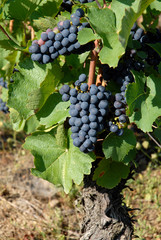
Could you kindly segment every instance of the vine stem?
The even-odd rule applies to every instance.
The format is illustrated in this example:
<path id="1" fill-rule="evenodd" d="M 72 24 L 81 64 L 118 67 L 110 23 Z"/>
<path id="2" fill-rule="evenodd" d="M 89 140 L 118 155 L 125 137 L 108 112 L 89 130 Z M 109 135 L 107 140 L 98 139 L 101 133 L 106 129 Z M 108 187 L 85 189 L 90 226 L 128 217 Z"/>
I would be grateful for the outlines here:
<path id="1" fill-rule="evenodd" d="M 10 20 L 9 27 L 10 32 L 12 33 L 13 29 L 13 26 L 14 20 Z"/>
<path id="2" fill-rule="evenodd" d="M 5 35 L 6 35 L 9 40 L 11 40 L 11 39 L 3 27 L 0 25 L 0 28 Z"/>
<path id="3" fill-rule="evenodd" d="M 88 85 L 90 88 L 91 84 L 94 84 L 95 80 L 95 73 L 96 63 L 98 56 L 98 51 L 97 53 L 96 49 L 98 45 L 98 40 L 95 40 L 94 44 L 95 46 L 91 53 L 91 57 L 89 70 Z"/>
<path id="4" fill-rule="evenodd" d="M 102 8 L 99 2 L 97 1 L 99 0 L 95 0 L 100 10 Z"/>
<path id="5" fill-rule="evenodd" d="M 161 146 L 153 136 L 148 132 L 147 133 L 147 134 L 156 144 L 160 149 L 161 147 Z"/>

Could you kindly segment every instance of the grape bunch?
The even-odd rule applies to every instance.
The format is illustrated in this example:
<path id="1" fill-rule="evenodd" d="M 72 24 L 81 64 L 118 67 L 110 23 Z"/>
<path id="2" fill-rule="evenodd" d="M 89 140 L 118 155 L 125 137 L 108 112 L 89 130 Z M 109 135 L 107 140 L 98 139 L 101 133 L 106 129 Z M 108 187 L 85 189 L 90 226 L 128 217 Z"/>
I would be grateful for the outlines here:
<path id="1" fill-rule="evenodd" d="M 97 134 L 106 128 L 106 117 L 109 111 L 109 104 L 108 100 L 110 99 L 111 93 L 105 90 L 105 87 L 101 86 L 97 86 L 93 83 L 89 88 L 87 83 L 85 83 L 87 77 L 85 74 L 81 74 L 78 79 L 75 83 L 75 88 L 71 88 L 67 85 L 63 85 L 59 92 L 62 96 L 62 101 L 66 101 L 70 100 L 70 104 L 71 103 L 69 112 L 71 117 L 69 120 L 69 123 L 71 127 L 73 143 L 74 146 L 79 147 L 80 151 L 87 153 L 93 151 L 95 148 L 95 144 L 97 141 Z"/>
<path id="2" fill-rule="evenodd" d="M 125 94 L 126 89 L 129 83 L 131 83 L 135 80 L 134 79 L 131 73 L 129 72 L 125 77 L 122 85 L 120 89 L 121 91 L 120 93 L 116 93 L 115 96 L 114 106 L 115 110 L 115 116 L 119 118 L 118 119 L 120 126 L 123 124 L 125 124 L 127 122 L 128 118 L 125 113 L 126 110 L 125 109 L 127 104 Z M 110 130 L 113 132 L 117 132 L 118 136 L 119 135 L 123 133 L 123 129 L 116 129 L 119 127 L 114 126 L 110 126 Z"/>
<path id="3" fill-rule="evenodd" d="M 5 87 L 3 88 L 7 88 L 8 85 L 6 81 L 3 80 L 3 78 L 0 78 L 0 86 Z"/>
<path id="4" fill-rule="evenodd" d="M 78 0 L 81 4 L 86 3 L 90 3 L 95 1 L 93 0 Z"/>
<path id="5" fill-rule="evenodd" d="M 6 107 L 6 102 L 2 102 L 4 101 L 1 99 L 0 100 L 0 111 L 4 112 L 6 115 L 9 111 L 9 110 L 7 106 Z"/>
<path id="6" fill-rule="evenodd" d="M 149 31 L 145 33 L 143 29 L 142 28 L 138 28 L 137 24 L 135 23 L 132 28 L 130 33 L 132 37 L 133 41 L 137 41 L 140 42 L 140 49 L 138 46 L 136 51 L 136 49 L 132 49 L 131 52 L 130 57 L 132 57 L 131 62 L 133 66 L 132 68 L 133 68 L 138 71 L 140 70 L 144 70 L 145 64 L 146 63 L 151 66 L 153 66 L 157 71 L 157 66 L 160 64 L 161 60 L 161 58 L 157 52 L 151 47 L 147 44 L 151 44 L 160 43 L 161 41 L 161 33 L 158 28 L 152 31 Z M 143 53 L 144 51 L 145 57 L 146 58 L 139 59 L 139 53 Z M 135 59 L 136 57 L 136 61 Z"/>
<path id="7" fill-rule="evenodd" d="M 91 49 L 91 43 L 81 46 L 79 42 L 77 40 L 77 33 L 82 29 L 89 26 L 89 23 L 87 22 L 80 23 L 80 17 L 81 19 L 84 15 L 84 11 L 80 8 L 78 8 L 75 13 L 71 15 L 71 20 L 60 21 L 57 25 L 57 26 L 53 31 L 49 29 L 41 34 L 41 39 L 33 41 L 31 46 L 29 48 L 29 52 L 33 54 L 31 54 L 31 59 L 34 61 L 38 61 L 39 63 L 46 64 L 53 61 L 60 55 L 68 55 L 72 53 L 76 53 L 79 54 L 83 52 L 87 51 Z"/>
<path id="8" fill-rule="evenodd" d="M 6 102 L 2 102 L 4 101 L 0 98 L 0 111 L 4 112 L 5 114 L 9 112 L 9 108 L 6 106 Z M 0 78 L 0 86 L 1 86 L 7 89 L 8 87 L 8 85 L 6 81 L 5 82 L 3 78 Z M 13 82 L 12 78 L 11 80 L 10 78 L 10 82 Z"/>
<path id="9" fill-rule="evenodd" d="M 63 0 L 63 5 L 64 5 L 68 6 L 66 5 L 71 6 L 74 4 L 69 0 Z M 79 1 L 81 4 L 86 3 L 90 3 L 95 1 L 93 0 L 76 0 Z"/>

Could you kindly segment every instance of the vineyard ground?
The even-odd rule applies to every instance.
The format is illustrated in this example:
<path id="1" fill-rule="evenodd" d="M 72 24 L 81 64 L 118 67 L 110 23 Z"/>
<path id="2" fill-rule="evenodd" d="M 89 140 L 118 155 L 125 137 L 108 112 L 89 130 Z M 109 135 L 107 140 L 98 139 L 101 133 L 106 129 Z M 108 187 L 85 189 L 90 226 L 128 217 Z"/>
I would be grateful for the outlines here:
<path id="1" fill-rule="evenodd" d="M 31 175 L 30 170 L 33 166 L 33 158 L 29 152 L 23 150 L 22 146 L 23 138 L 23 134 L 18 136 L 16 142 L 13 138 L 14 134 L 9 129 L 9 121 L 0 116 L 0 163 L 1 167 L 0 182 L 0 240 L 73 240 L 71 239 L 80 240 L 79 229 L 79 224 L 83 216 L 78 200 L 77 202 L 80 212 L 76 211 L 75 202 L 77 196 L 81 197 L 79 193 L 81 187 L 76 187 L 71 194 L 66 195 L 59 189 L 47 182 L 37 178 Z M 160 232 L 161 228 L 161 186 L 160 182 L 161 176 L 161 167 L 154 168 L 152 164 L 149 164 L 145 170 L 135 175 L 133 180 L 130 179 L 128 185 L 134 190 L 125 189 L 123 193 L 124 195 L 126 204 L 132 208 L 138 208 L 141 210 L 135 210 L 133 213 L 138 221 L 135 225 L 135 234 L 138 235 L 140 240 L 160 240 L 161 236 Z"/>

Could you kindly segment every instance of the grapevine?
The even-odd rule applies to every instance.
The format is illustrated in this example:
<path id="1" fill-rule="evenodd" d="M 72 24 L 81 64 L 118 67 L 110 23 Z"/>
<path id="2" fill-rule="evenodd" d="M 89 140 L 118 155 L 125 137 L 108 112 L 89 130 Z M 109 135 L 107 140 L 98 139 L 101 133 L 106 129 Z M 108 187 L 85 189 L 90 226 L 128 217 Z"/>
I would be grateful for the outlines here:
<path id="1" fill-rule="evenodd" d="M 31 170 L 33 174 L 63 188 L 66 194 L 71 191 L 73 184 L 79 185 L 84 181 L 83 193 L 89 198 L 84 197 L 84 206 L 88 206 L 86 200 L 93 199 L 84 188 L 98 193 L 104 194 L 100 202 L 104 199 L 105 205 L 103 212 L 96 215 L 103 218 L 96 221 L 86 218 L 82 232 L 81 240 L 94 239 L 122 239 L 125 233 L 125 239 L 132 239 L 133 229 L 130 217 L 126 207 L 121 211 L 121 218 L 116 210 L 123 207 L 121 193 L 126 184 L 126 180 L 132 176 L 133 166 L 136 159 L 136 144 L 138 135 L 137 131 L 141 131 L 145 136 L 151 138 L 160 147 L 158 132 L 161 133 L 161 111 L 160 94 L 161 84 L 160 80 L 161 70 L 161 32 L 158 23 L 160 7 L 159 0 L 133 1 L 129 3 L 116 0 L 99 2 L 91 0 L 67 1 L 36 1 L 26 0 L 24 6 L 15 0 L 14 3 L 9 1 L 2 4 L 0 31 L 0 49 L 2 53 L 0 76 L 1 93 L 0 110 L 10 115 L 14 131 L 25 131 L 28 135 L 24 144 L 24 148 L 30 150 L 34 157 L 35 168 Z M 111 237 L 109 227 L 111 222 L 112 229 L 114 222 L 114 215 L 111 211 L 115 211 L 117 218 L 125 226 Z M 115 207 L 114 196 L 118 198 L 119 207 Z M 113 204 L 110 211 L 107 205 Z M 124 221 L 125 217 L 128 223 L 126 227 Z"/>

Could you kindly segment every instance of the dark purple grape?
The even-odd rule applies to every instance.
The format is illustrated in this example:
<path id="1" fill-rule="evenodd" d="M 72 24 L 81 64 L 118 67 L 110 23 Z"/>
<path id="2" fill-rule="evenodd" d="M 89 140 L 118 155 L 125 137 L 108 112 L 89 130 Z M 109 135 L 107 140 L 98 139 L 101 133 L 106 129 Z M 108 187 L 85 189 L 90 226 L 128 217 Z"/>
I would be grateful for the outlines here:
<path id="1" fill-rule="evenodd" d="M 70 33 L 68 29 L 64 29 L 61 33 L 64 38 L 68 37 L 68 36 Z"/>
<path id="2" fill-rule="evenodd" d="M 126 115 L 123 114 L 119 116 L 119 122 L 124 123 L 126 123 L 127 119 Z"/>
<path id="3" fill-rule="evenodd" d="M 69 124 L 72 126 L 76 125 L 75 124 L 75 120 L 78 118 L 74 117 L 71 117 L 69 120 Z"/>
<path id="4" fill-rule="evenodd" d="M 57 24 L 59 31 L 62 31 L 64 29 L 63 25 L 63 21 L 61 21 Z"/>
<path id="5" fill-rule="evenodd" d="M 46 64 L 50 62 L 50 56 L 46 54 L 45 53 L 42 57 L 42 61 L 45 65 Z M 36 61 L 38 61 L 37 58 Z"/>
<path id="6" fill-rule="evenodd" d="M 98 127 L 98 123 L 96 122 L 91 122 L 90 124 L 90 128 L 93 129 L 97 129 Z"/>
<path id="7" fill-rule="evenodd" d="M 69 53 L 72 52 L 73 52 L 74 48 L 75 48 L 73 43 L 72 45 L 70 45 L 67 49 Z"/>
<path id="8" fill-rule="evenodd" d="M 55 59 L 60 55 L 58 54 L 60 53 L 56 52 L 51 54 L 51 58 L 54 60 Z"/>
<path id="9" fill-rule="evenodd" d="M 142 36 L 144 32 L 144 30 L 140 28 L 139 28 L 134 35 L 133 39 L 134 37 L 134 40 L 139 40 Z"/>
<path id="10" fill-rule="evenodd" d="M 75 105 L 75 109 L 78 109 L 76 110 L 81 111 L 81 105 L 82 104 L 78 103 Z"/>
<path id="11" fill-rule="evenodd" d="M 98 92 L 97 94 L 97 98 L 100 100 L 102 100 L 104 98 L 104 94 L 102 92 Z"/>
<path id="12" fill-rule="evenodd" d="M 66 102 L 67 101 L 71 98 L 70 97 L 69 95 L 65 93 L 64 95 L 63 93 L 62 100 Z"/>
<path id="13" fill-rule="evenodd" d="M 81 74 L 79 77 L 79 81 L 80 83 L 85 82 L 87 78 L 86 74 Z"/>
<path id="14" fill-rule="evenodd" d="M 118 127 L 117 125 L 113 124 L 110 126 L 110 131 L 115 133 L 116 132 L 117 132 L 119 128 Z"/>
<path id="15" fill-rule="evenodd" d="M 89 107 L 89 103 L 87 102 L 83 102 L 81 103 L 81 107 L 83 110 L 87 110 Z"/>
<path id="16" fill-rule="evenodd" d="M 77 147 L 80 147 L 81 146 L 81 142 L 79 138 L 78 137 L 73 140 L 73 145 Z"/>
<path id="17" fill-rule="evenodd" d="M 89 122 L 89 117 L 86 115 L 84 115 L 81 119 L 84 124 L 90 123 Z"/>
<path id="18" fill-rule="evenodd" d="M 121 101 L 123 97 L 121 93 L 116 93 L 115 96 L 115 100 L 117 101 Z"/>
<path id="19" fill-rule="evenodd" d="M 48 34 L 44 32 L 41 34 L 41 38 L 43 41 L 47 41 L 48 39 Z"/>
<path id="20" fill-rule="evenodd" d="M 58 48 L 59 50 L 61 46 L 61 42 L 59 41 L 55 41 L 54 44 L 54 48 L 58 50 Z"/>
<path id="21" fill-rule="evenodd" d="M 50 48 L 49 46 L 49 53 L 52 54 L 56 52 L 55 48 L 53 47 L 55 46 L 51 46 Z"/>
<path id="22" fill-rule="evenodd" d="M 78 93 L 76 89 L 75 88 L 71 88 L 73 89 L 70 89 L 70 95 L 74 97 L 76 97 Z M 78 98 L 77 97 L 77 99 L 78 99 Z"/>
<path id="23" fill-rule="evenodd" d="M 48 39 L 53 40 L 55 37 L 55 33 L 52 31 L 48 33 Z"/>
<path id="24" fill-rule="evenodd" d="M 53 44 L 52 40 L 49 40 L 45 42 L 45 44 L 48 48 L 52 46 Z"/>
<path id="25" fill-rule="evenodd" d="M 98 90 L 102 92 L 105 92 L 105 87 L 103 86 L 98 86 Z"/>
<path id="26" fill-rule="evenodd" d="M 79 131 L 79 127 L 73 126 L 71 128 L 71 132 L 74 133 L 78 133 Z"/>
<path id="27" fill-rule="evenodd" d="M 104 117 L 105 116 L 107 115 L 107 110 L 105 109 L 100 109 L 99 111 L 100 115 Z"/>
<path id="28" fill-rule="evenodd" d="M 69 30 L 70 33 L 75 33 L 76 34 L 78 30 L 76 26 L 72 25 L 71 26 Z"/>
<path id="29" fill-rule="evenodd" d="M 90 99 L 89 93 L 82 93 L 81 98 L 82 101 L 84 102 L 88 102 Z"/>
<path id="30" fill-rule="evenodd" d="M 122 128 L 121 129 L 117 129 L 119 130 L 115 133 L 119 136 L 122 136 L 124 131 Z"/>
<path id="31" fill-rule="evenodd" d="M 90 102 L 90 103 L 95 104 L 99 103 L 98 102 L 98 99 L 96 95 L 91 95 Z"/>
<path id="32" fill-rule="evenodd" d="M 114 107 L 117 109 L 121 108 L 122 107 L 122 103 L 118 101 L 115 101 L 114 103 Z"/>
<path id="33" fill-rule="evenodd" d="M 49 48 L 45 45 L 41 45 L 40 48 L 41 53 L 43 53 L 43 54 L 48 52 Z"/>
<path id="34" fill-rule="evenodd" d="M 84 110 L 81 110 L 80 115 L 80 117 L 82 117 L 88 114 L 88 111 Z"/>
<path id="35" fill-rule="evenodd" d="M 87 148 L 83 146 L 85 145 L 82 144 L 79 149 L 80 149 L 81 152 L 86 153 L 87 153 Z"/>
<path id="36" fill-rule="evenodd" d="M 71 96 L 70 99 L 71 104 L 76 104 L 78 101 L 76 97 Z"/>
<path id="37" fill-rule="evenodd" d="M 72 17 L 72 24 L 76 26 L 78 26 L 80 23 L 80 18 L 76 16 Z"/>
<path id="38" fill-rule="evenodd" d="M 93 83 L 90 87 L 90 94 L 92 95 L 96 95 L 98 92 L 98 87 L 94 84 Z"/>
<path id="39" fill-rule="evenodd" d="M 95 137 L 90 137 L 89 140 L 90 138 L 91 142 L 95 144 L 97 142 L 97 138 Z"/>
<path id="40" fill-rule="evenodd" d="M 61 41 L 63 39 L 63 35 L 61 33 L 57 33 L 55 36 L 55 41 Z"/>
<path id="41" fill-rule="evenodd" d="M 82 120 L 79 118 L 78 117 L 75 121 L 75 126 L 80 127 L 83 125 Z"/>
<path id="42" fill-rule="evenodd" d="M 86 92 L 88 89 L 88 84 L 87 83 L 83 83 L 80 87 L 81 91 L 82 91 Z"/>
<path id="43" fill-rule="evenodd" d="M 115 112 L 115 116 L 120 116 L 121 114 L 121 110 L 120 109 L 116 109 Z"/>
<path id="44" fill-rule="evenodd" d="M 58 51 L 60 55 L 64 55 L 67 51 L 67 49 L 68 48 L 64 47 Z"/>
<path id="45" fill-rule="evenodd" d="M 74 43 L 74 47 L 75 49 L 79 49 L 81 46 L 79 42 L 77 41 L 78 42 Z"/>
<path id="46" fill-rule="evenodd" d="M 88 132 L 90 128 L 88 124 L 83 124 L 83 127 L 82 125 L 81 130 L 86 131 L 84 132 Z"/>
<path id="47" fill-rule="evenodd" d="M 98 132 L 94 129 L 90 129 L 88 132 L 88 135 L 91 137 L 96 137 L 97 133 Z"/>
<path id="48" fill-rule="evenodd" d="M 71 117 L 77 117 L 79 114 L 78 110 L 74 109 L 73 110 L 69 110 L 69 113 Z"/>
<path id="49" fill-rule="evenodd" d="M 80 8 L 79 7 L 76 11 L 75 15 L 79 17 L 83 17 L 84 15 L 84 11 Z"/>
<path id="50" fill-rule="evenodd" d="M 74 33 L 70 33 L 68 37 L 69 42 L 74 43 L 76 41 L 77 37 L 78 36 Z"/>
<path id="51" fill-rule="evenodd" d="M 94 122 L 98 120 L 97 119 L 96 115 L 90 114 L 89 117 L 90 122 Z"/>
<path id="52" fill-rule="evenodd" d="M 64 93 L 69 93 L 70 89 L 69 85 L 65 84 L 62 86 Z"/>
<path id="53" fill-rule="evenodd" d="M 73 133 L 72 132 L 71 137 L 73 140 L 78 137 L 78 133 Z"/>
<path id="54" fill-rule="evenodd" d="M 98 105 L 99 108 L 102 109 L 107 109 L 108 107 L 108 101 L 106 100 L 101 100 Z"/>
<path id="55" fill-rule="evenodd" d="M 84 147 L 87 148 L 91 147 L 92 145 L 92 143 L 90 139 L 86 139 L 84 143 L 83 144 Z"/>
<path id="56" fill-rule="evenodd" d="M 65 20 L 63 23 L 64 30 L 65 29 L 71 28 L 70 27 L 70 21 L 69 20 Z"/>
<path id="57" fill-rule="evenodd" d="M 97 115 L 99 112 L 97 108 L 95 107 L 90 109 L 90 114 Z"/>
<path id="58" fill-rule="evenodd" d="M 36 53 L 40 52 L 40 48 L 38 44 L 35 44 L 29 47 L 29 52 L 32 53 Z"/>
<path id="59" fill-rule="evenodd" d="M 63 40 L 61 42 L 62 46 L 66 47 L 67 46 L 69 45 L 69 39 L 67 38 L 63 38 Z"/>

